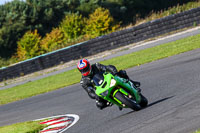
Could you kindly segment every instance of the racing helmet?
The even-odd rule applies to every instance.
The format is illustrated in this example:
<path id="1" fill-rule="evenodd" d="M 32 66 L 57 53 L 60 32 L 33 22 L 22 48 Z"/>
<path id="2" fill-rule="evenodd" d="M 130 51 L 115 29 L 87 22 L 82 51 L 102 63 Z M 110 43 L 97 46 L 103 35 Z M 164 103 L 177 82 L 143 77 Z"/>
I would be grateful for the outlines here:
<path id="1" fill-rule="evenodd" d="M 90 62 L 86 59 L 82 59 L 78 62 L 77 67 L 79 71 L 80 71 L 83 76 L 88 76 L 89 75 L 91 71 L 91 67 Z"/>

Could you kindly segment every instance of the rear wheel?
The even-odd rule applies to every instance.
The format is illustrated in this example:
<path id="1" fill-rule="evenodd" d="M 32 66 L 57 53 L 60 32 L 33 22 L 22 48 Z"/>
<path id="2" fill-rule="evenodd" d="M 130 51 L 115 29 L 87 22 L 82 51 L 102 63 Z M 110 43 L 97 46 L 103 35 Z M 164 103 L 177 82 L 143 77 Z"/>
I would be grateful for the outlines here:
<path id="1" fill-rule="evenodd" d="M 116 98 L 124 104 L 130 108 L 136 111 L 140 110 L 141 108 L 141 106 L 140 105 L 135 102 L 137 101 L 133 101 L 135 100 L 129 98 L 125 95 L 118 91 L 115 95 Z"/>

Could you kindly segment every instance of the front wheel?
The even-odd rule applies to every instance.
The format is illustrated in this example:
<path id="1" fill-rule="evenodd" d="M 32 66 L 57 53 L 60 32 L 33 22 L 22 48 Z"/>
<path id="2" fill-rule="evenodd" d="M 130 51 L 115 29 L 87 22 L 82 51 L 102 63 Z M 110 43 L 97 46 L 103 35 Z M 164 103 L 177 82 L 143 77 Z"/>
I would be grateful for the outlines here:
<path id="1" fill-rule="evenodd" d="M 148 101 L 146 97 L 144 97 L 141 93 L 140 96 L 141 94 L 141 99 L 140 106 L 143 108 L 147 107 L 148 103 Z"/>
<path id="2" fill-rule="evenodd" d="M 138 111 L 142 108 L 141 107 L 140 105 L 136 103 L 137 102 L 129 98 L 125 95 L 118 91 L 115 95 L 116 98 L 124 104 L 130 108 L 136 111 Z"/>

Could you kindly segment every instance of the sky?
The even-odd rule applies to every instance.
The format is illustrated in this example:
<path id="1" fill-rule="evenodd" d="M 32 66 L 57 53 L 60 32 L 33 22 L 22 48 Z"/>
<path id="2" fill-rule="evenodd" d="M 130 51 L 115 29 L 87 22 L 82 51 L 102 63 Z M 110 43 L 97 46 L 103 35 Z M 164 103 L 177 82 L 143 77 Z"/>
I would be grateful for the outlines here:
<path id="1" fill-rule="evenodd" d="M 0 5 L 5 4 L 5 2 L 14 1 L 12 0 L 0 0 Z"/>

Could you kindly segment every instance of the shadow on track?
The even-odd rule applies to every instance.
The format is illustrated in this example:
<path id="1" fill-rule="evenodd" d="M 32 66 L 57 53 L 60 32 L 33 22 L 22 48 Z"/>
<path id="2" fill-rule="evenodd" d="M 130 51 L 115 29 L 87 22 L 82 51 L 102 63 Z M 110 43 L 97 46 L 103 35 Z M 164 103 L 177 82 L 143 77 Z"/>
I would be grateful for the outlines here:
<path id="1" fill-rule="evenodd" d="M 169 99 L 173 98 L 175 96 L 172 96 L 168 97 L 161 99 L 149 104 L 148 105 L 146 108 L 150 107 L 156 104 L 160 103 Z"/>
<path id="2" fill-rule="evenodd" d="M 171 96 L 169 97 L 163 98 L 154 102 L 153 102 L 149 104 L 148 105 L 148 106 L 140 110 L 143 110 L 144 109 L 152 106 L 160 103 L 170 99 L 174 97 L 175 96 Z M 110 122 L 114 120 L 121 119 L 123 117 L 125 117 L 130 114 L 136 112 L 136 111 L 132 111 L 128 112 L 124 114 L 120 115 L 116 117 L 111 120 L 108 120 L 108 122 Z M 139 111 L 137 111 L 137 112 L 141 112 Z"/>
<path id="3" fill-rule="evenodd" d="M 148 105 L 147 107 L 143 108 L 144 109 L 152 106 L 160 103 L 165 101 L 174 97 L 175 96 L 169 96 L 171 97 L 167 97 L 156 101 L 149 104 Z M 136 111 L 131 111 L 118 117 L 116 118 L 119 118 L 125 116 L 134 112 Z M 139 112 L 139 111 L 138 110 L 138 112 Z"/>

